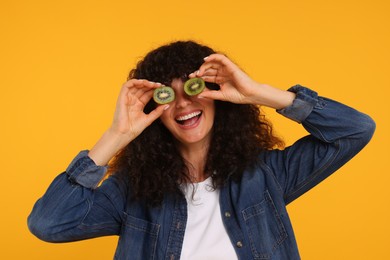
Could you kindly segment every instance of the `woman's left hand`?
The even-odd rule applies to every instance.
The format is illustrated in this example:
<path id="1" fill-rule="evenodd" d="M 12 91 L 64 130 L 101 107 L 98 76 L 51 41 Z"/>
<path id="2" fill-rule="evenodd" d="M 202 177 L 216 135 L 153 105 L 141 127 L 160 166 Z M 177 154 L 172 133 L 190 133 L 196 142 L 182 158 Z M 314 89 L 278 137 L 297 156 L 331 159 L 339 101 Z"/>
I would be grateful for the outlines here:
<path id="1" fill-rule="evenodd" d="M 225 56 L 221 54 L 213 54 L 205 58 L 205 62 L 200 66 L 199 70 L 189 75 L 190 78 L 198 77 L 203 79 L 207 82 L 217 83 L 220 87 L 220 90 L 207 90 L 198 95 L 199 98 L 208 98 L 216 100 L 220 100 L 238 104 L 254 104 L 279 109 L 283 108 L 291 104 L 295 98 L 295 94 L 291 92 L 278 89 L 268 85 L 259 83 L 252 79 L 235 64 Z"/>
<path id="2" fill-rule="evenodd" d="M 201 66 L 199 70 L 189 75 L 190 78 L 198 77 L 203 79 L 207 82 L 217 83 L 220 87 L 220 90 L 216 91 L 211 90 L 202 92 L 199 96 L 201 98 L 209 98 L 219 100 L 227 101 L 238 104 L 253 103 L 252 98 L 255 94 L 259 84 L 253 80 L 236 65 L 225 56 L 221 54 L 213 54 L 205 58 L 205 62 Z"/>

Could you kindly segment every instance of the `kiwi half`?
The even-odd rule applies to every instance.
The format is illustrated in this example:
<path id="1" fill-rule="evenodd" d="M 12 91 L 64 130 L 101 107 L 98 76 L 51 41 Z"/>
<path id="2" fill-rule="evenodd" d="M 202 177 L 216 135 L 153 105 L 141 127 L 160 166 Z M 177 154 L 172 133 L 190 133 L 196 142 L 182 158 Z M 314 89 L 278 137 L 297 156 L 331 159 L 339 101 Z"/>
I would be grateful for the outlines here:
<path id="1" fill-rule="evenodd" d="M 153 94 L 153 98 L 156 103 L 161 104 L 166 104 L 172 102 L 175 98 L 175 94 L 174 90 L 170 87 L 166 86 L 162 86 L 160 87 L 155 89 Z"/>
<path id="2" fill-rule="evenodd" d="M 200 93 L 204 90 L 205 86 L 205 83 L 203 79 L 199 78 L 194 78 L 187 80 L 184 84 L 184 90 L 187 95 L 192 96 L 196 95 Z"/>

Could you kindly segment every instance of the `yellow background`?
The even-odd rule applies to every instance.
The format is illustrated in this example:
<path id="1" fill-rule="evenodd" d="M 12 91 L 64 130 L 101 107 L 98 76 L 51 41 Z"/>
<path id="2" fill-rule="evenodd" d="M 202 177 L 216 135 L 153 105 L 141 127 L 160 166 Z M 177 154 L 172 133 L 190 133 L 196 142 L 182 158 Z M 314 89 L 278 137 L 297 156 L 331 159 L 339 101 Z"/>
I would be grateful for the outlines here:
<path id="1" fill-rule="evenodd" d="M 26 225 L 26 219 L 34 203 L 43 193 L 53 178 L 64 169 L 79 150 L 91 147 L 110 124 L 118 91 L 135 62 L 148 51 L 164 43 L 180 39 L 195 39 L 226 53 L 256 80 L 285 89 L 297 83 L 313 88 L 323 95 L 339 100 L 371 115 L 377 121 L 377 130 L 371 143 L 349 163 L 320 185 L 288 206 L 303 259 L 389 259 L 390 231 L 389 145 L 390 29 L 390 3 L 384 0 L 276 1 L 253 0 L 229 1 L 225 0 L 203 1 L 134 1 L 70 0 L 64 1 L 22 0 L 2 0 L 0 4 L 0 103 L 1 215 L 0 259 L 112 259 L 118 238 L 112 237 L 65 244 L 51 244 L 40 241 L 30 234 Z M 279 133 L 289 144 L 304 133 L 300 126 L 267 110 Z"/>

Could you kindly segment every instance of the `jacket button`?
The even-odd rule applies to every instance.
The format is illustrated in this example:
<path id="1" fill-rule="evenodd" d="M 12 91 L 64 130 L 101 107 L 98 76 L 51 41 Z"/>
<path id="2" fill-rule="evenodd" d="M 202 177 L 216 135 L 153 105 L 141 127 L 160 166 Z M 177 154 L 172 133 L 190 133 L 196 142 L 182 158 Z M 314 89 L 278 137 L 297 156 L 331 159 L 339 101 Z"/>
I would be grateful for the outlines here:
<path id="1" fill-rule="evenodd" d="M 231 217 L 231 213 L 227 211 L 226 211 L 224 215 L 226 215 L 224 216 L 228 218 Z"/>
<path id="2" fill-rule="evenodd" d="M 236 245 L 238 248 L 242 248 L 243 245 L 241 241 L 238 241 L 236 244 Z"/>

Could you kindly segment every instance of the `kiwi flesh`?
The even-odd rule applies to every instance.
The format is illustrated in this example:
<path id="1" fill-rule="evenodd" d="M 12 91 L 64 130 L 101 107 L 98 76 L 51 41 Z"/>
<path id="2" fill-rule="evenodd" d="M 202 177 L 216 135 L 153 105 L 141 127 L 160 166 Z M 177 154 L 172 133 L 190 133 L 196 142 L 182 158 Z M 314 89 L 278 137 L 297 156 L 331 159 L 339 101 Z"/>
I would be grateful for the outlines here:
<path id="1" fill-rule="evenodd" d="M 192 96 L 196 95 L 200 93 L 204 90 L 205 86 L 205 83 L 203 79 L 199 78 L 194 78 L 187 80 L 184 84 L 184 90 L 187 95 Z"/>
<path id="2" fill-rule="evenodd" d="M 161 104 L 166 104 L 172 102 L 175 98 L 175 94 L 174 90 L 170 87 L 166 86 L 162 86 L 160 87 L 155 89 L 153 94 L 153 98 L 156 103 Z"/>

